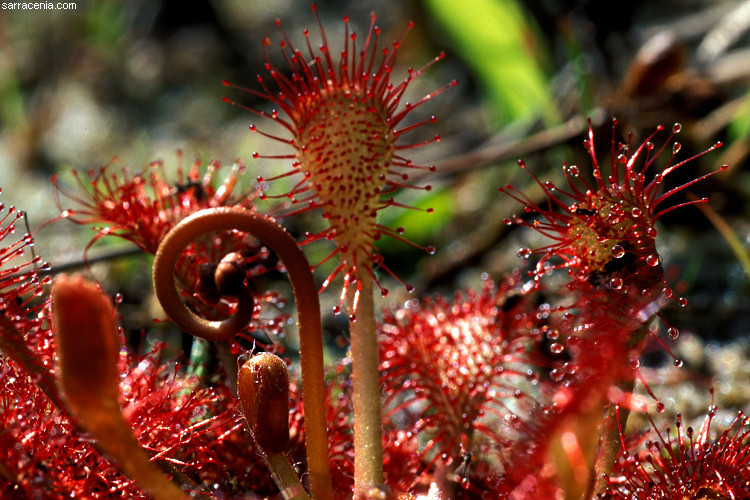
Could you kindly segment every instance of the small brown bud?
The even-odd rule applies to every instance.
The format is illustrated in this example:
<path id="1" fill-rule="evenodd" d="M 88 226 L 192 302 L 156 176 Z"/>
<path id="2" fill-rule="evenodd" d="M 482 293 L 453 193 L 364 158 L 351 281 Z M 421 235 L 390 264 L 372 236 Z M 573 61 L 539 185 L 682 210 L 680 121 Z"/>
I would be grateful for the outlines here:
<path id="1" fill-rule="evenodd" d="M 285 451 L 289 442 L 289 426 L 288 422 L 289 406 L 289 381 L 287 367 L 283 360 L 274 354 L 268 353 L 260 353 L 249 360 L 241 367 L 238 376 L 238 391 L 242 410 L 252 434 L 258 446 L 266 452 L 281 453 Z"/>
<path id="2" fill-rule="evenodd" d="M 217 288 L 222 295 L 235 296 L 244 285 L 247 273 L 247 269 L 243 255 L 236 252 L 231 252 L 223 257 L 216 269 L 214 276 L 215 283 Z"/>

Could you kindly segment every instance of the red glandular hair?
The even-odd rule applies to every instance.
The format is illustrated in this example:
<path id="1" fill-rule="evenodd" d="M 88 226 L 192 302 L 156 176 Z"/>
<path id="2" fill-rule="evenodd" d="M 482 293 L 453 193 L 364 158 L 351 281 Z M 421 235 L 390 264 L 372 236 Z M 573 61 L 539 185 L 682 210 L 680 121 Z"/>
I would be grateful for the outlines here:
<path id="1" fill-rule="evenodd" d="M 235 409 L 236 401 L 225 386 L 199 387 L 196 379 L 177 372 L 180 365 L 162 360 L 165 346 L 160 345 L 144 356 L 137 357 L 127 354 L 121 359 L 121 407 L 141 445 L 160 463 L 183 475 L 183 487 L 197 491 L 220 492 L 230 497 L 249 491 L 271 494 L 276 490 L 261 460 L 253 450 L 252 440 L 244 429 L 244 421 Z M 148 498 L 139 487 L 121 473 L 118 466 L 99 453 L 91 439 L 82 433 L 62 408 L 54 405 L 36 384 L 36 380 L 11 360 L 0 358 L 0 373 L 4 381 L 0 393 L 0 462 L 4 468 L 0 480 L 0 491 L 13 494 L 12 498 Z"/>
<path id="2" fill-rule="evenodd" d="M 467 491 L 492 483 L 501 472 L 497 460 L 517 437 L 525 434 L 525 416 L 538 406 L 536 397 L 545 391 L 540 387 L 551 383 L 541 376 L 550 366 L 535 354 L 534 347 L 545 329 L 547 317 L 544 308 L 538 309 L 534 297 L 525 295 L 517 275 L 511 275 L 498 288 L 488 279 L 481 291 L 469 290 L 450 301 L 441 297 L 409 302 L 406 307 L 386 311 L 380 329 L 381 382 L 385 393 L 384 409 L 388 420 L 398 425 L 405 435 L 420 442 L 418 454 L 420 473 L 445 475 L 434 480 L 460 482 Z M 406 488 L 413 491 L 422 477 L 412 476 Z"/>
<path id="3" fill-rule="evenodd" d="M 222 183 L 217 185 L 221 164 L 212 160 L 206 167 L 197 157 L 185 172 L 182 153 L 177 151 L 177 167 L 172 173 L 162 161 L 155 161 L 134 175 L 124 166 L 119 173 L 113 171 L 120 159 L 115 158 L 109 165 L 88 171 L 85 175 L 72 172 L 78 184 L 78 193 L 62 186 L 57 175 L 51 178 L 57 191 L 75 203 L 74 208 L 63 211 L 62 217 L 79 224 L 96 224 L 96 234 L 89 246 L 104 236 L 115 235 L 132 242 L 149 254 L 154 254 L 166 233 L 179 222 L 190 215 L 202 209 L 224 206 L 240 206 L 252 210 L 256 196 L 254 192 L 236 193 L 241 175 L 245 172 L 245 166 L 241 161 L 234 164 Z"/>
<path id="4" fill-rule="evenodd" d="M 99 453 L 91 439 L 80 431 L 66 409 L 56 383 L 55 344 L 49 316 L 49 302 L 43 286 L 51 281 L 38 273 L 50 267 L 31 252 L 34 238 L 21 232 L 22 211 L 0 208 L 0 368 L 0 496 L 11 498 L 146 498 L 145 492 L 121 473 L 118 466 Z M 240 416 L 235 410 L 236 400 L 224 385 L 205 387 L 179 369 L 179 364 L 163 360 L 165 345 L 156 345 L 150 353 L 138 357 L 123 349 L 119 360 L 121 407 L 141 444 L 156 458 L 180 471 L 189 481 L 188 488 L 213 490 L 214 486 L 230 495 L 252 490 L 273 493 L 276 489 L 251 445 Z"/>
<path id="5" fill-rule="evenodd" d="M 565 269 L 574 282 L 586 281 L 625 293 L 632 286 L 638 291 L 649 290 L 658 282 L 663 283 L 660 261 L 655 244 L 657 220 L 665 214 L 687 204 L 706 202 L 706 198 L 665 207 L 664 203 L 677 193 L 713 174 L 725 170 L 726 166 L 661 193 L 661 189 L 672 173 L 689 162 L 721 145 L 717 143 L 702 153 L 676 162 L 676 156 L 682 147 L 678 141 L 671 144 L 670 157 L 661 169 L 657 170 L 656 162 L 681 127 L 676 124 L 666 142 L 657 149 L 651 139 L 662 130 L 661 126 L 634 150 L 630 137 L 626 143 L 617 143 L 615 139 L 616 122 L 614 120 L 610 154 L 610 172 L 603 172 L 596 155 L 593 128 L 589 126 L 589 138 L 583 142 L 591 158 L 594 184 L 590 185 L 584 178 L 583 169 L 573 165 L 563 165 L 563 171 L 567 181 L 567 187 L 556 186 L 551 182 L 542 182 L 534 177 L 546 197 L 544 205 L 538 204 L 509 185 L 498 188 L 524 205 L 526 212 L 539 214 L 533 221 L 525 221 L 518 217 L 506 220 L 507 224 L 518 224 L 529 227 L 552 240 L 552 244 L 536 249 L 521 248 L 519 256 L 540 255 L 533 275 L 537 280 L 557 269 Z M 518 163 L 526 170 L 524 162 Z"/>
<path id="6" fill-rule="evenodd" d="M 258 81 L 263 90 L 242 89 L 252 95 L 268 101 L 278 108 L 268 112 L 249 107 L 250 111 L 279 123 L 290 133 L 288 138 L 262 134 L 292 147 L 294 151 L 286 155 L 266 157 L 254 152 L 254 157 L 293 159 L 292 168 L 282 175 L 264 181 L 300 174 L 302 179 L 284 196 L 301 206 L 295 213 L 319 208 L 330 225 L 317 234 L 308 234 L 305 243 L 323 239 L 335 240 L 336 248 L 323 262 L 338 254 L 340 263 L 324 283 L 324 289 L 339 273 L 344 275 L 344 289 L 354 280 L 358 266 L 375 278 L 371 268 L 375 265 L 389 272 L 374 244 L 383 234 L 402 240 L 402 228 L 389 228 L 376 223 L 378 211 L 390 206 L 403 206 L 393 199 L 392 194 L 401 187 L 414 187 L 408 183 L 409 170 L 422 169 L 434 170 L 434 166 L 418 166 L 402 155 L 402 151 L 439 140 L 438 136 L 424 142 L 403 144 L 397 143 L 402 135 L 434 121 L 435 117 L 408 125 L 402 124 L 413 110 L 442 91 L 438 90 L 413 103 L 401 103 L 407 88 L 431 63 L 418 71 L 410 70 L 403 81 L 393 84 L 392 73 L 403 37 L 390 48 L 380 45 L 379 32 L 373 13 L 370 28 L 360 48 L 357 35 L 349 29 L 348 18 L 344 18 L 346 35 L 340 57 L 336 58 L 319 20 L 322 43 L 317 51 L 313 48 L 308 31 L 304 31 L 306 50 L 296 48 L 276 21 L 283 38 L 280 46 L 289 67 L 286 72 L 275 67 L 267 57 L 266 70 L 278 90 L 271 89 L 260 75 Z M 267 38 L 263 45 L 271 45 Z M 259 131 L 253 124 L 251 131 Z M 443 53 L 432 61 L 443 58 Z"/>
<path id="7" fill-rule="evenodd" d="M 613 472 L 608 479 L 608 488 L 603 497 L 610 500 L 621 499 L 649 500 L 679 498 L 727 500 L 737 500 L 750 497 L 750 420 L 741 412 L 718 437 L 712 436 L 711 427 L 717 409 L 712 406 L 697 433 L 692 427 L 685 428 L 679 415 L 676 421 L 676 432 L 660 431 L 651 420 L 655 436 L 630 447 L 626 446 L 626 441 L 621 434 L 622 448 Z"/>
<path id="8" fill-rule="evenodd" d="M 656 248 L 656 221 L 667 212 L 686 204 L 701 202 L 705 199 L 664 207 L 663 203 L 678 192 L 725 168 L 711 172 L 661 193 L 661 188 L 670 174 L 703 153 L 678 162 L 674 158 L 681 148 L 678 142 L 671 145 L 671 157 L 660 171 L 654 163 L 670 142 L 656 149 L 652 142 L 653 134 L 633 150 L 631 143 L 615 143 L 613 124 L 610 172 L 602 172 L 594 147 L 593 128 L 584 144 L 592 161 L 594 185 L 584 180 L 582 170 L 575 166 L 563 166 L 568 186 L 564 188 L 534 178 L 546 197 L 544 205 L 537 203 L 508 185 L 499 189 L 525 205 L 525 212 L 537 215 L 532 221 L 516 217 L 506 222 L 530 227 L 553 241 L 542 248 L 518 250 L 521 257 L 540 255 L 535 267 L 530 273 L 539 288 L 546 275 L 556 270 L 566 270 L 568 277 L 559 290 L 547 290 L 556 294 L 561 305 L 555 309 L 558 353 L 565 356 L 567 368 L 555 367 L 549 375 L 561 382 L 548 396 L 549 407 L 529 419 L 535 424 L 528 427 L 528 435 L 514 443 L 510 456 L 516 461 L 525 455 L 527 467 L 511 470 L 504 480 L 517 488 L 545 488 L 550 481 L 525 471 L 542 470 L 550 461 L 550 444 L 563 434 L 581 439 L 586 437 L 576 423 L 588 419 L 604 405 L 617 402 L 622 392 L 617 387 L 627 387 L 637 375 L 638 361 L 651 319 L 657 315 L 664 298 L 673 296 L 664 281 L 663 270 Z M 679 125 L 674 125 L 673 134 L 679 132 Z"/>
<path id="9" fill-rule="evenodd" d="M 73 172 L 78 184 L 76 192 L 62 185 L 56 175 L 51 179 L 57 191 L 75 204 L 74 208 L 63 210 L 61 217 L 83 225 L 94 224 L 95 234 L 86 250 L 103 236 L 116 236 L 132 242 L 147 253 L 154 254 L 165 235 L 183 219 L 201 210 L 225 206 L 236 206 L 255 211 L 254 203 L 257 196 L 256 191 L 238 192 L 245 165 L 239 160 L 219 184 L 221 164 L 213 160 L 205 167 L 198 157 L 184 170 L 182 153 L 178 151 L 175 171 L 160 161 L 154 162 L 134 175 L 124 166 L 119 173 L 113 171 L 118 159 L 97 170 L 90 170 L 86 176 Z M 176 265 L 175 278 L 193 307 L 205 317 L 212 319 L 226 318 L 235 307 L 217 297 L 208 297 L 200 292 L 204 278 L 201 271 L 206 266 L 215 266 L 227 253 L 236 252 L 242 256 L 251 279 L 277 267 L 268 250 L 257 241 L 241 233 L 227 231 L 209 236 L 192 243 L 183 251 Z M 257 315 L 249 327 L 279 333 L 287 316 L 282 314 L 268 320 L 260 320 Z M 258 315 L 261 303 L 276 304 L 279 300 L 278 292 L 270 290 L 258 298 Z"/>
<path id="10" fill-rule="evenodd" d="M 13 207 L 7 208 L 0 202 L 0 351 L 22 366 L 27 373 L 34 376 L 41 389 L 59 404 L 53 380 L 50 376 L 52 347 L 51 336 L 44 326 L 44 313 L 43 286 L 51 280 L 40 275 L 41 270 L 49 270 L 49 265 L 33 253 L 34 240 L 30 233 L 22 233 L 22 220 L 25 214 Z"/>

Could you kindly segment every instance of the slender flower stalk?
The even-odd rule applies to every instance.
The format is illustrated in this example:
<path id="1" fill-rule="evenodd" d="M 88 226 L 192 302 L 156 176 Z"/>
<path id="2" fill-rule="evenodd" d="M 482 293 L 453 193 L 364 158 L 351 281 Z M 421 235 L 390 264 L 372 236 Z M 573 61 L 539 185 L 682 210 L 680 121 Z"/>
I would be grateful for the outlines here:
<path id="1" fill-rule="evenodd" d="M 298 315 L 304 404 L 305 408 L 306 440 L 311 491 L 315 498 L 325 499 L 332 498 L 332 490 L 328 460 L 323 359 L 323 348 L 319 304 L 316 287 L 308 261 L 291 236 L 280 226 L 271 219 L 254 212 L 238 208 L 216 208 L 200 211 L 181 222 L 170 231 L 159 247 L 154 261 L 153 274 L 154 289 L 166 313 L 183 329 L 190 334 L 212 340 L 226 339 L 241 331 L 251 316 L 254 307 L 252 297 L 245 284 L 233 293 L 238 303 L 236 314 L 223 321 L 210 321 L 200 317 L 186 307 L 175 286 L 175 266 L 183 249 L 198 237 L 216 231 L 236 231 L 250 234 L 259 239 L 278 255 L 291 279 Z"/>
<path id="2" fill-rule="evenodd" d="M 364 494 L 372 487 L 376 487 L 383 483 L 383 450 L 382 443 L 381 388 L 378 373 L 378 343 L 377 332 L 375 328 L 372 280 L 366 276 L 360 277 L 361 281 L 356 290 L 349 290 L 347 294 L 347 307 L 349 311 L 357 310 L 358 320 L 350 322 L 353 394 L 352 399 L 354 413 L 355 485 L 355 494 Z"/>
<path id="3" fill-rule="evenodd" d="M 380 46 L 379 33 L 374 13 L 362 47 L 357 47 L 357 35 L 351 31 L 346 16 L 344 47 L 337 62 L 318 18 L 322 42 L 317 52 L 309 40 L 309 31 L 305 30 L 306 54 L 293 45 L 277 20 L 283 39 L 280 45 L 293 75 L 287 77 L 267 59 L 266 69 L 280 92 L 272 91 L 259 75 L 258 81 L 263 90 L 242 89 L 253 95 L 269 101 L 279 109 L 269 112 L 247 107 L 252 112 L 280 123 L 292 135 L 291 140 L 262 133 L 295 149 L 291 154 L 271 157 L 293 159 L 292 170 L 278 177 L 301 174 L 302 178 L 285 196 L 299 207 L 293 214 L 319 208 L 330 225 L 320 233 L 308 235 L 304 243 L 335 239 L 336 247 L 323 262 L 338 256 L 339 263 L 322 285 L 326 289 L 337 275 L 343 275 L 343 289 L 336 313 L 346 301 L 352 340 L 355 452 L 355 496 L 366 495 L 369 489 L 383 483 L 382 463 L 380 391 L 378 380 L 377 340 L 372 293 L 374 280 L 383 296 L 389 292 L 378 283 L 374 270 L 377 266 L 397 278 L 384 263 L 374 243 L 384 234 L 403 241 L 401 227 L 395 230 L 378 224 L 376 218 L 379 211 L 390 206 L 403 206 L 393 200 L 392 193 L 402 187 L 408 187 L 409 170 L 422 169 L 434 170 L 435 166 L 418 166 L 401 155 L 401 151 L 440 140 L 438 136 L 420 143 L 396 144 L 401 136 L 434 121 L 434 117 L 414 124 L 401 126 L 408 114 L 456 82 L 400 108 L 407 86 L 432 63 L 417 71 L 411 70 L 400 84 L 392 84 L 391 74 L 402 39 L 395 42 L 392 50 Z M 432 254 L 433 248 L 423 248 Z"/>

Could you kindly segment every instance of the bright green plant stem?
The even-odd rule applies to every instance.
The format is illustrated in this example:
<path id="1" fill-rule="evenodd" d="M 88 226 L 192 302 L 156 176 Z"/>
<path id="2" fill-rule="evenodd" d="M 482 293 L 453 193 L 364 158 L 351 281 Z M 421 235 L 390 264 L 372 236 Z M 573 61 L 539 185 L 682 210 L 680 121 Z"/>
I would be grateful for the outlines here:
<path id="1" fill-rule="evenodd" d="M 347 291 L 347 310 L 352 311 L 356 309 L 355 320 L 350 322 L 352 369 L 354 428 L 354 441 L 355 461 L 354 466 L 355 486 L 354 497 L 358 498 L 367 494 L 371 488 L 380 486 L 383 482 L 383 460 L 381 418 L 381 392 L 379 380 L 377 331 L 375 326 L 372 277 L 360 268 L 358 275 L 360 287 L 350 287 Z"/>
<path id="2" fill-rule="evenodd" d="M 246 289 L 237 297 L 238 309 L 234 315 L 223 322 L 207 320 L 196 315 L 185 306 L 174 283 L 174 269 L 180 254 L 187 245 L 202 235 L 218 231 L 237 230 L 251 235 L 260 240 L 278 255 L 289 275 L 297 308 L 300 343 L 300 360 L 302 376 L 302 388 L 305 416 L 305 430 L 308 473 L 312 498 L 325 500 L 333 498 L 326 427 L 326 397 L 323 362 L 323 348 L 320 311 L 317 289 L 310 266 L 304 254 L 289 233 L 271 219 L 255 212 L 240 208 L 220 207 L 200 211 L 185 219 L 172 229 L 161 243 L 154 260 L 153 277 L 155 292 L 164 310 L 176 324 L 189 333 L 210 340 L 221 340 L 229 338 L 244 328 L 252 315 L 253 303 L 252 297 Z"/>

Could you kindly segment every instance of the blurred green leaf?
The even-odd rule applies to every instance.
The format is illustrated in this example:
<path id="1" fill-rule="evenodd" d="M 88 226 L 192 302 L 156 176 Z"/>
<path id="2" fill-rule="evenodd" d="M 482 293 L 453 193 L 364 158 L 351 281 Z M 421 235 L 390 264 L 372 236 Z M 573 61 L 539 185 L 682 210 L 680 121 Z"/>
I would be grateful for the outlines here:
<path id="1" fill-rule="evenodd" d="M 750 94 L 748 94 L 737 111 L 734 118 L 729 127 L 729 136 L 731 140 L 740 140 L 750 136 Z"/>
<path id="2" fill-rule="evenodd" d="M 543 66 L 545 57 L 541 40 L 519 3 L 511 0 L 464 0 L 460 2 L 449 0 L 426 0 L 427 7 L 440 21 L 454 41 L 463 58 L 467 61 L 485 89 L 495 108 L 499 119 L 503 123 L 541 115 L 547 124 L 556 123 L 558 119 Z"/>
<path id="3" fill-rule="evenodd" d="M 454 195 L 450 189 L 435 189 L 412 203 L 419 210 L 402 210 L 391 208 L 382 212 L 382 218 L 379 222 L 384 226 L 394 229 L 404 227 L 404 239 L 422 245 L 429 245 L 431 239 L 441 228 L 451 220 L 454 214 Z M 380 250 L 386 252 L 391 249 L 395 250 L 399 247 L 403 248 L 404 244 L 392 238 L 381 238 L 377 245 Z M 433 209 L 432 214 L 426 211 L 431 208 Z"/>

